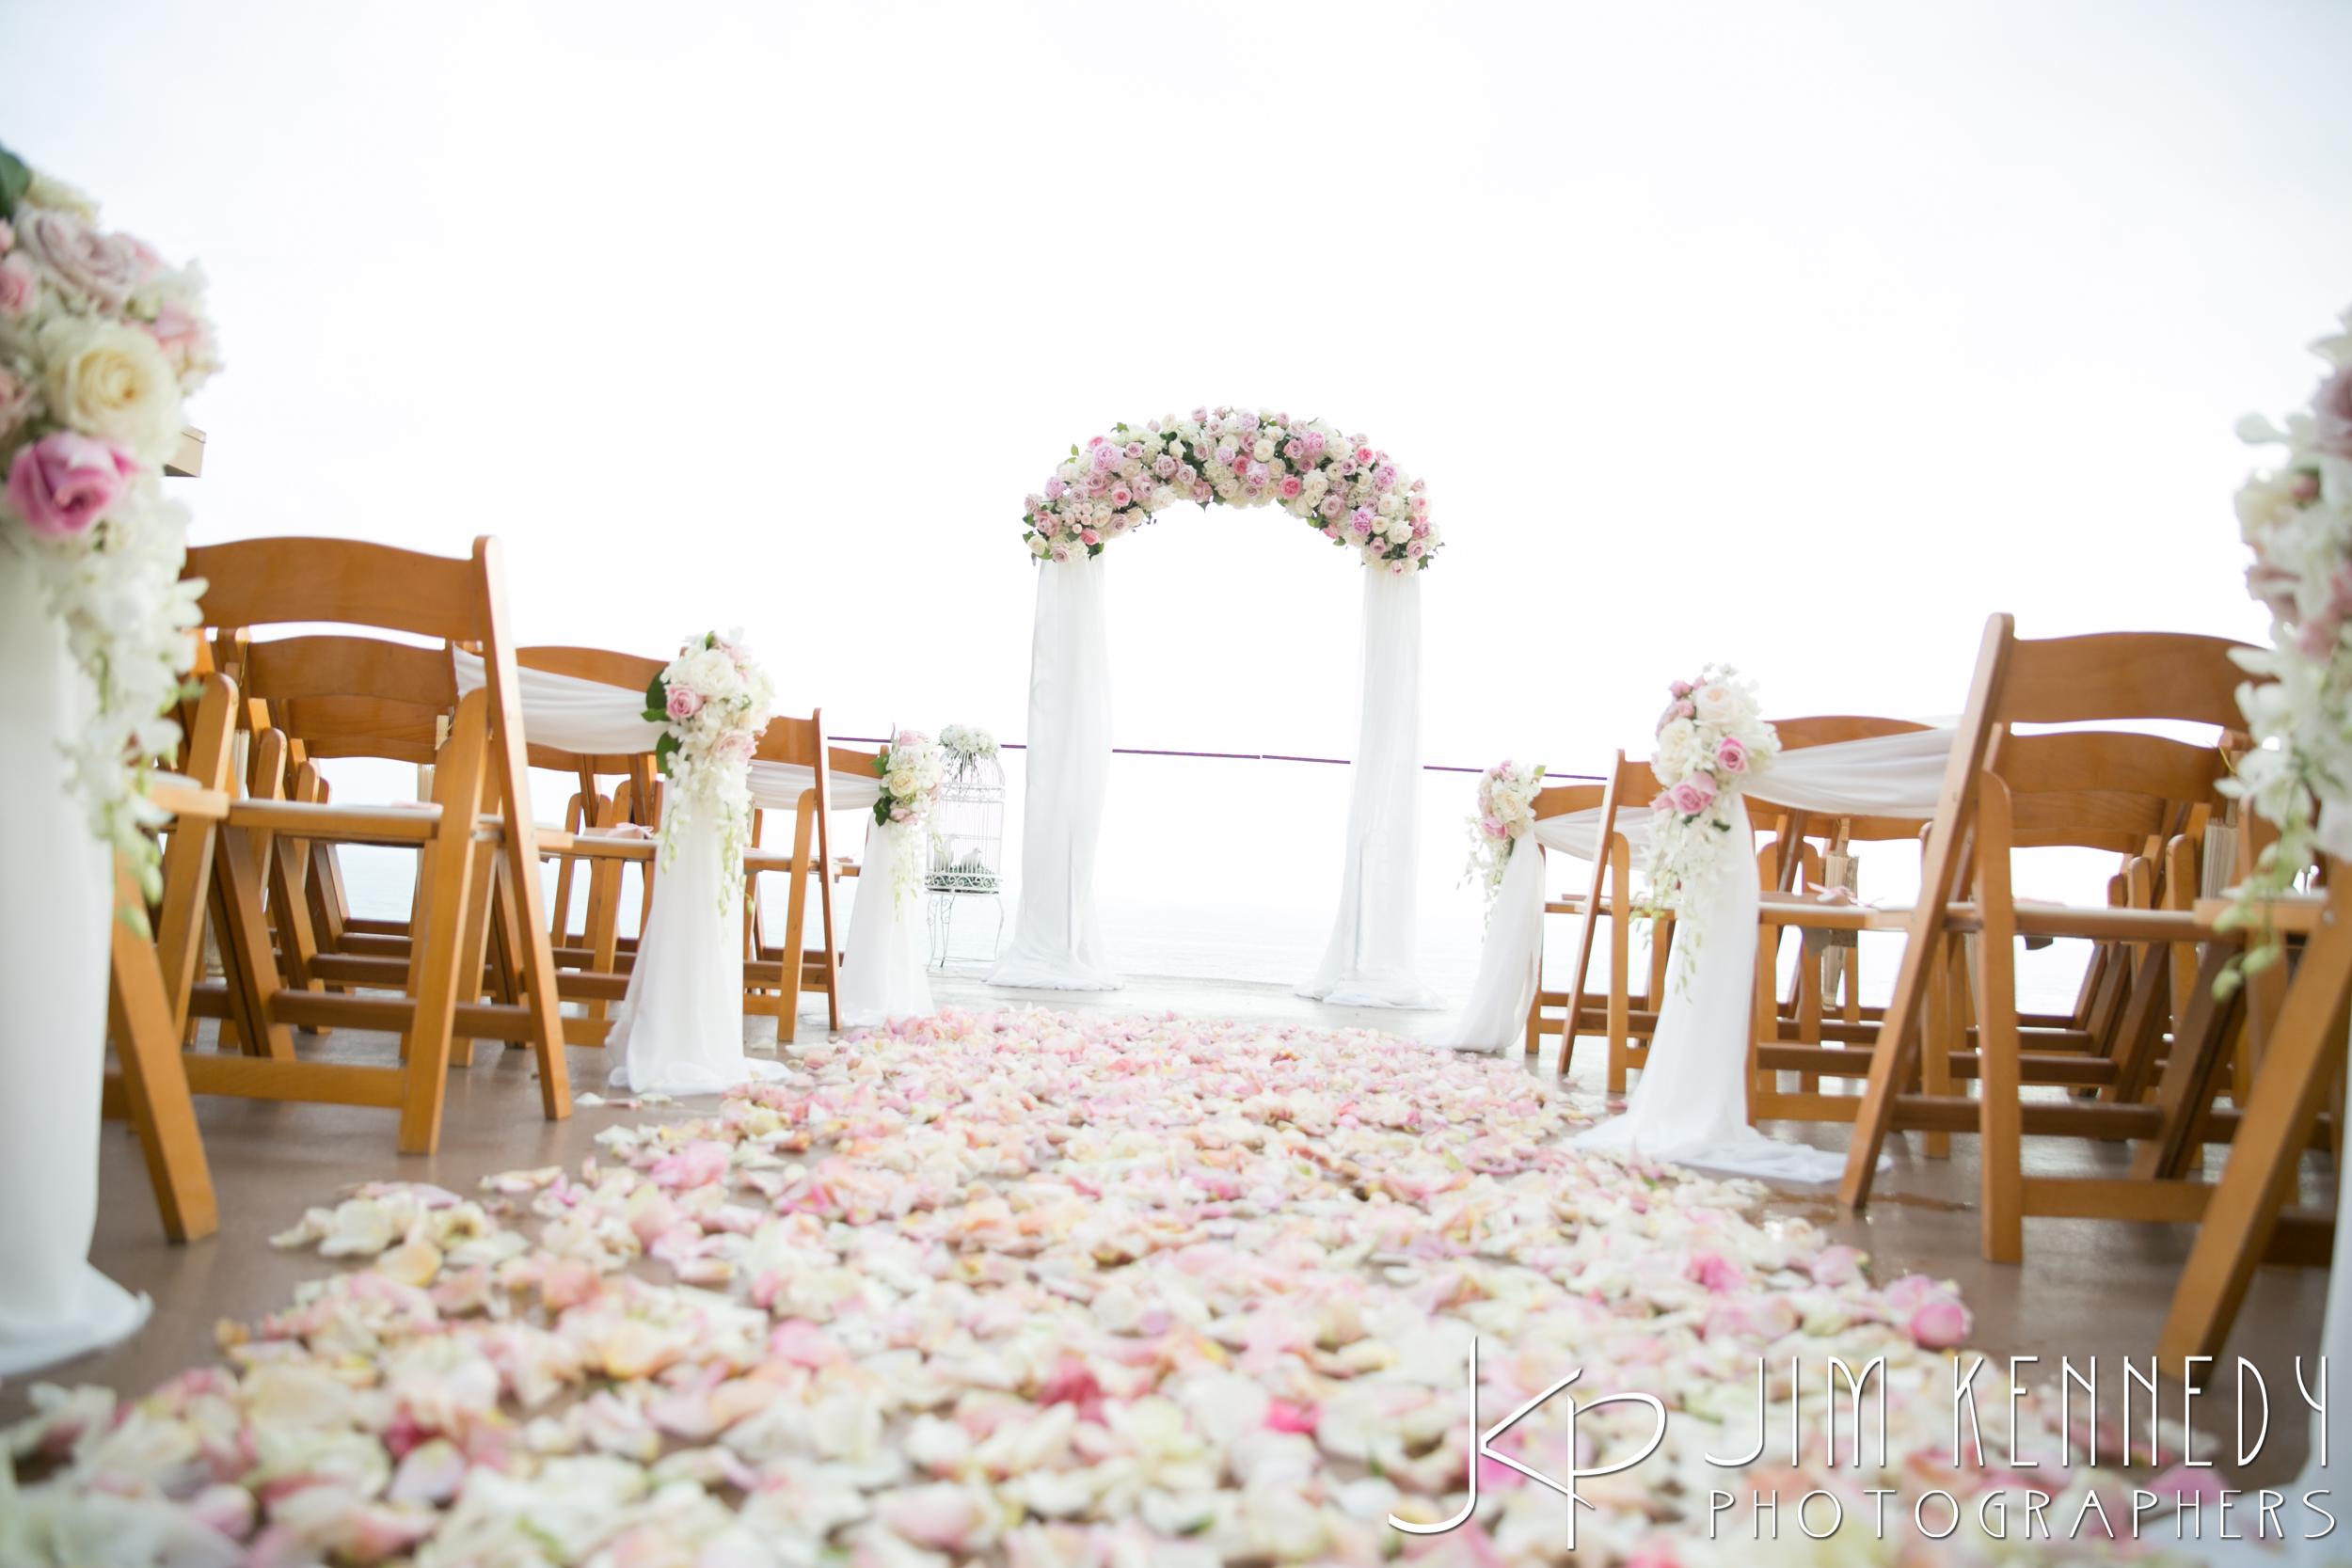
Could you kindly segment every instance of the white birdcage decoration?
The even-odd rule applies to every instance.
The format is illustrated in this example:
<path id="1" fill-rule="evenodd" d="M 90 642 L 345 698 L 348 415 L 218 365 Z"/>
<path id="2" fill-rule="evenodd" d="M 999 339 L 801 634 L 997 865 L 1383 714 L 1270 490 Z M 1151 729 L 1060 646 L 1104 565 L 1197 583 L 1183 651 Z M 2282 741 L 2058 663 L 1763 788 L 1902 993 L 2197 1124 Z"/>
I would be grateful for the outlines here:
<path id="1" fill-rule="evenodd" d="M 973 898 L 986 898 L 995 911 L 995 930 L 1001 935 L 1002 849 L 1005 782 L 995 743 L 986 731 L 949 725 L 939 737 L 946 752 L 946 779 L 932 814 L 934 831 L 925 881 L 930 903 L 933 966 L 949 962 L 955 918 L 961 907 Z M 993 958 L 993 940 L 983 960 Z"/>

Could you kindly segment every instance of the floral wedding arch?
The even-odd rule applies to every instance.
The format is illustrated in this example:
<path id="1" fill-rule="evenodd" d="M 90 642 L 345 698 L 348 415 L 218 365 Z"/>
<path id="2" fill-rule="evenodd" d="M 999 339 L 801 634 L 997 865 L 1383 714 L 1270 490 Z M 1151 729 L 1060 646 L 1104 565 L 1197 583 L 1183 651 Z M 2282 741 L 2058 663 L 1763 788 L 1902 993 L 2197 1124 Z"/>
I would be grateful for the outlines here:
<path id="1" fill-rule="evenodd" d="M 1334 542 L 1357 549 L 1366 563 L 1399 575 L 1429 566 L 1443 540 L 1430 518 L 1424 482 L 1409 478 L 1362 436 L 1344 436 L 1320 419 L 1295 422 L 1287 414 L 1220 408 L 1151 421 L 1139 431 L 1122 423 L 1077 447 L 1025 506 L 1025 538 L 1033 555 L 1057 562 L 1099 555 L 1105 543 L 1154 519 L 1153 515 L 1181 502 L 1254 507 L 1276 504 Z"/>
<path id="2" fill-rule="evenodd" d="M 1104 546 L 1180 502 L 1279 507 L 1358 556 L 1365 568 L 1362 710 L 1353 772 L 1339 911 L 1322 964 L 1298 991 L 1343 1006 L 1435 1006 L 1415 968 L 1420 684 L 1419 578 L 1442 544 L 1422 482 L 1407 477 L 1386 453 L 1320 420 L 1295 420 L 1284 413 L 1221 407 L 1113 429 L 1077 447 L 1024 507 L 1024 542 L 1041 563 L 1031 679 L 1021 895 L 1011 944 L 990 975 L 992 985 L 1059 990 L 1109 990 L 1121 983 L 1104 965 L 1091 879 L 1111 755 L 1111 716 L 1100 559 Z"/>

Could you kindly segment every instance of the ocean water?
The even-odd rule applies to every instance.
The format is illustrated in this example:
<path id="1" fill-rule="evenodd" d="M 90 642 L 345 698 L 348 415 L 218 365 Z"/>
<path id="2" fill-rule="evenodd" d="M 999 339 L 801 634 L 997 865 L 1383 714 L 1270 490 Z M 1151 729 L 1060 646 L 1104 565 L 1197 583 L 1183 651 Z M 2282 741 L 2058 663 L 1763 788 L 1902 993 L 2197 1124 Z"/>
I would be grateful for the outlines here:
<path id="1" fill-rule="evenodd" d="M 1347 769 L 1316 764 L 1115 756 L 1094 886 L 1106 959 L 1119 974 L 1295 985 L 1313 974 L 1329 936 L 1336 906 Z M 1454 1005 L 1467 997 L 1476 973 L 1486 917 L 1483 898 L 1461 881 L 1474 783 L 1470 775 L 1426 772 L 1420 816 L 1419 961 L 1423 982 Z M 952 913 L 950 963 L 959 968 L 983 967 L 1016 918 L 1021 798 L 1019 753 L 1010 752 L 1001 860 L 1009 886 L 1003 900 L 962 899 Z M 416 857 L 410 850 L 346 846 L 340 851 L 354 914 L 405 919 L 413 895 Z M 2102 904 L 2115 857 L 2087 851 L 2026 850 L 2018 859 L 2020 896 Z M 2020 1006 L 2027 1011 L 2071 1010 L 2090 948 L 2087 942 L 2062 942 L 2017 956 Z M 1862 846 L 1862 897 L 1892 907 L 1909 903 L 1918 885 L 1915 846 Z M 414 799 L 413 770 L 404 766 L 343 759 L 324 765 L 341 801 Z M 1860 949 L 1861 990 L 1866 1004 L 1883 1004 L 1901 954 L 1900 935 L 1864 933 Z M 1557 987 L 1573 960 L 1576 922 L 1555 915 L 1547 921 L 1546 984 Z M 564 775 L 534 774 L 534 809 L 541 821 L 561 822 L 572 784 Z M 1552 897 L 1581 886 L 1587 866 L 1554 855 L 1547 866 Z M 641 885 L 634 866 L 625 874 L 621 931 L 635 936 Z M 836 853 L 862 841 L 863 823 L 851 813 L 836 817 Z M 845 935 L 859 884 L 844 882 L 836 917 Z M 770 876 L 762 903 L 781 911 L 785 879 Z M 1791 940 L 1779 965 L 1785 986 L 1797 959 Z M 1637 925 L 1632 961 L 1641 974 L 1647 948 Z M 1596 952 L 1596 974 L 1606 974 L 1607 926 Z M 584 919 L 584 888 L 576 892 L 574 922 Z M 542 884 L 552 897 L 552 868 Z"/>

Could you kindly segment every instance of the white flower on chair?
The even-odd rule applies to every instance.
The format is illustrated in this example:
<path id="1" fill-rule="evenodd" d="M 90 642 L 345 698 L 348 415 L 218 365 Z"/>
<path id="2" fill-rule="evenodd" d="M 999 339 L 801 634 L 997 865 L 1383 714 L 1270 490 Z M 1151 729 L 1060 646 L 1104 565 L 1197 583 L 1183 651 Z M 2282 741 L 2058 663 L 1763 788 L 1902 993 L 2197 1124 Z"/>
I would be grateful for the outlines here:
<path id="1" fill-rule="evenodd" d="M 1645 866 L 1645 912 L 1679 911 L 1685 975 L 1703 934 L 1694 920 L 1708 892 L 1734 858 L 1732 808 L 1749 780 L 1769 768 L 1780 748 L 1772 726 L 1762 721 L 1753 689 L 1730 666 L 1708 665 L 1695 680 L 1670 683 L 1670 704 L 1659 720 L 1652 771 L 1662 790 L 1651 802 L 1653 815 Z"/>
<path id="2" fill-rule="evenodd" d="M 1507 759 L 1482 772 L 1477 788 L 1477 813 L 1469 819 L 1472 846 L 1464 879 L 1478 881 L 1490 901 L 1499 890 L 1517 843 L 1534 830 L 1534 802 L 1542 786 L 1544 765 L 1518 765 Z"/>
<path id="3" fill-rule="evenodd" d="M 741 883 L 741 856 L 749 836 L 752 807 L 748 774 L 756 738 L 770 721 L 772 689 L 763 669 L 752 661 L 737 630 L 723 637 L 714 631 L 689 638 L 677 657 L 648 685 L 645 720 L 667 726 L 656 748 L 656 762 L 670 783 L 660 832 L 663 868 L 671 866 L 688 824 L 706 812 L 718 818 L 722 855 L 722 910 L 731 909 Z"/>

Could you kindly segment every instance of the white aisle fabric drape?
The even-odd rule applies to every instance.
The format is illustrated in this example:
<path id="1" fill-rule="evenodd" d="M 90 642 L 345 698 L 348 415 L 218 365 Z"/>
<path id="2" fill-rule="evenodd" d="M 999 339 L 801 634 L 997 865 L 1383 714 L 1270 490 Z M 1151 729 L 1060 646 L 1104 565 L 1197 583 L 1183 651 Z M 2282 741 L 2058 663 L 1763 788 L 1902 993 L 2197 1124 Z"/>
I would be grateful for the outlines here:
<path id="1" fill-rule="evenodd" d="M 606 1047 L 614 1066 L 610 1086 L 633 1093 L 656 1092 L 675 1096 L 718 1093 L 756 1078 L 783 1076 L 788 1069 L 779 1063 L 753 1061 L 743 1051 L 743 992 L 740 889 L 724 885 L 717 820 L 706 812 L 690 820 L 670 867 L 659 873 L 660 887 L 641 937 L 624 1001 L 617 1006 Z"/>
<path id="2" fill-rule="evenodd" d="M 29 562 L 0 545 L 0 1374 L 8 1376 L 122 1340 L 145 1323 L 151 1305 L 103 1275 L 87 1261 L 96 1219 L 113 888 L 110 850 L 92 834 L 85 805 L 69 791 L 60 742 L 75 732 L 90 700 L 86 682 L 72 664 L 61 630 L 47 611 Z"/>
<path id="3" fill-rule="evenodd" d="M 1011 942 L 988 977 L 991 986 L 1080 990 L 1114 990 L 1121 984 L 1104 959 L 1092 883 L 1111 755 L 1112 712 L 1107 659 L 1102 560 L 1098 556 L 1040 565 L 1028 712 L 1021 888 Z"/>
<path id="4" fill-rule="evenodd" d="M 914 916 L 922 900 L 919 891 L 899 901 L 894 894 L 896 865 L 900 856 L 929 857 L 924 833 L 897 822 L 870 824 L 848 935 L 849 960 L 840 973 L 840 1017 L 843 1027 L 879 1027 L 897 1018 L 931 1016 L 935 1009 L 928 981 L 921 934 Z"/>
<path id="5" fill-rule="evenodd" d="M 1637 1148 L 1646 1157 L 1793 1180 L 1835 1180 L 1834 1156 L 1764 1138 L 1746 1126 L 1742 1086 L 1756 946 L 1757 891 L 1753 874 L 1726 870 L 1704 920 L 1707 940 L 1684 976 L 1680 931 L 1669 964 L 1670 985 L 1649 1058 L 1624 1116 L 1587 1135 L 1590 1147 Z M 1950 730 L 1929 730 L 1785 752 L 1753 787 L 1759 799 L 1826 815 L 1928 817 L 1934 813 L 1951 744 Z M 1518 1048 L 1536 988 L 1544 934 L 1542 857 L 1524 840 L 1515 849 L 1495 899 L 1472 997 L 1451 1045 L 1459 1050 L 1496 1051 Z M 1597 809 L 1545 819 L 1534 826 L 1535 843 L 1590 863 L 1599 851 Z M 1647 802 L 1628 802 L 1616 821 L 1637 863 L 1647 846 Z M 1742 802 L 1732 841 L 1753 843 Z M 1740 899 L 1736 911 L 1721 904 Z"/>
<path id="6" fill-rule="evenodd" d="M 1298 987 L 1297 993 L 1337 1006 L 1432 1008 L 1441 1004 L 1417 974 L 1418 832 L 1420 784 L 1421 636 L 1420 573 L 1366 568 L 1364 581 L 1359 727 L 1352 778 L 1340 903 L 1327 951 L 1312 978 Z"/>

